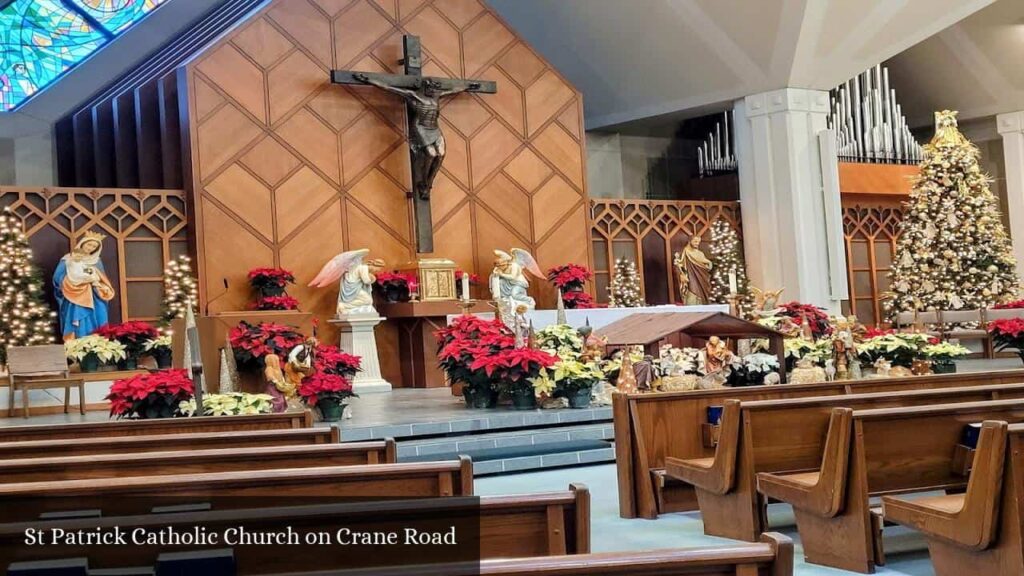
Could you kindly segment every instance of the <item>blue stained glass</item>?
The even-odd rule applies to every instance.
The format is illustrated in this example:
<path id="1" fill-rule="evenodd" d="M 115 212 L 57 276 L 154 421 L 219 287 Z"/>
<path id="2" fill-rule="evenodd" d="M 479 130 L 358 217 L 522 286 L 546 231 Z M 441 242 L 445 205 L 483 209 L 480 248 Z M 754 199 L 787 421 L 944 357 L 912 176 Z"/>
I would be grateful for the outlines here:
<path id="1" fill-rule="evenodd" d="M 143 17 L 165 0 L 15 0 L 0 10 L 0 111 L 11 110 L 61 76 L 65 72 L 103 46 L 115 36 Z"/>

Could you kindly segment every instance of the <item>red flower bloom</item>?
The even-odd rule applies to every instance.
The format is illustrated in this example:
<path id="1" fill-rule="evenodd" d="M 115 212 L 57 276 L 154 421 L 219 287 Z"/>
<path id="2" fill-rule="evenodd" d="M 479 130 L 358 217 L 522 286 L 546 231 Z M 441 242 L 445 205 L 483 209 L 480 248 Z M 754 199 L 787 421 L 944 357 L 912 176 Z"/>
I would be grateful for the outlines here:
<path id="1" fill-rule="evenodd" d="M 255 302 L 251 304 L 250 308 L 254 310 L 299 310 L 299 301 L 293 297 L 285 295 L 286 296 L 275 296 L 261 297 Z"/>
<path id="2" fill-rule="evenodd" d="M 585 292 L 570 291 L 568 292 L 563 292 L 562 297 L 563 302 L 566 308 L 573 309 L 590 309 L 598 307 L 590 294 Z"/>
<path id="3" fill-rule="evenodd" d="M 193 383 L 184 369 L 173 369 L 137 375 L 129 378 L 117 380 L 113 383 L 106 398 L 111 402 L 111 416 L 126 418 L 170 417 L 177 414 L 179 403 L 192 397 L 194 392 Z"/>
<path id="4" fill-rule="evenodd" d="M 250 368 L 257 368 L 261 366 L 264 357 L 268 354 L 274 354 L 283 358 L 294 347 L 304 342 L 304 337 L 291 327 L 273 323 L 261 323 L 256 326 L 243 321 L 230 331 L 229 339 L 239 365 Z"/>
<path id="5" fill-rule="evenodd" d="M 805 318 L 809 323 L 812 335 L 817 339 L 831 334 L 833 330 L 828 317 L 824 310 L 816 306 L 809 304 L 805 304 L 794 301 L 782 305 L 780 314 L 791 318 L 795 324 L 802 326 Z"/>
<path id="6" fill-rule="evenodd" d="M 476 285 L 480 283 L 480 278 L 477 274 L 473 273 L 469 273 L 469 283 L 472 285 Z M 462 277 L 467 273 L 459 269 L 456 269 L 454 273 L 456 280 L 461 282 Z"/>
<path id="7" fill-rule="evenodd" d="M 1009 302 L 1003 303 L 993 306 L 994 309 L 1017 309 L 1024 308 L 1024 300 L 1016 300 Z"/>
<path id="8" fill-rule="evenodd" d="M 336 346 L 320 344 L 316 349 L 314 354 L 315 364 L 315 371 L 320 373 L 331 374 L 348 377 L 352 376 L 361 369 L 361 357 L 345 353 Z"/>
<path id="9" fill-rule="evenodd" d="M 555 286 L 564 290 L 582 288 L 583 284 L 591 278 L 592 274 L 590 270 L 583 266 L 575 264 L 566 264 L 566 265 L 550 268 L 547 274 L 547 279 Z"/>
<path id="10" fill-rule="evenodd" d="M 295 279 L 293 273 L 285 269 L 279 268 L 256 268 L 249 271 L 248 276 L 251 285 L 257 288 L 263 285 L 275 285 L 280 287 L 284 287 L 289 283 L 294 283 Z"/>
<path id="11" fill-rule="evenodd" d="M 895 333 L 895 330 L 891 329 L 881 329 L 873 327 L 866 329 L 863 336 L 864 339 L 869 339 L 881 336 L 889 335 Z"/>
<path id="12" fill-rule="evenodd" d="M 298 389 L 298 393 L 308 405 L 315 406 L 318 401 L 331 397 L 341 400 L 354 396 L 351 383 L 347 378 L 335 374 L 316 373 L 303 379 Z"/>
<path id="13" fill-rule="evenodd" d="M 144 350 L 146 341 L 156 338 L 160 335 L 156 328 L 147 322 L 139 321 L 129 321 L 118 324 L 107 324 L 98 328 L 95 333 L 109 340 L 116 340 L 126 347 L 128 355 L 132 357 L 138 357 Z"/>

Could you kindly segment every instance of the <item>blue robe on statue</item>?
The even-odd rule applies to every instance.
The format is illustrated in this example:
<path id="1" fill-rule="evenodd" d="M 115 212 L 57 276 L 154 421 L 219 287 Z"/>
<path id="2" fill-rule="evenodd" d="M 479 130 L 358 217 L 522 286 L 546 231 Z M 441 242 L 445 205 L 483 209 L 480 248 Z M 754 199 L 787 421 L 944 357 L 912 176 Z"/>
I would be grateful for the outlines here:
<path id="1" fill-rule="evenodd" d="M 90 335 L 103 325 L 108 323 L 108 302 L 114 295 L 113 289 L 105 273 L 103 265 L 98 259 L 93 263 L 72 262 L 69 279 L 69 256 L 64 256 L 56 267 L 53 277 L 54 293 L 58 303 L 61 329 L 64 340 Z M 99 276 L 98 285 L 94 285 L 84 279 L 82 275 L 90 272 Z"/>

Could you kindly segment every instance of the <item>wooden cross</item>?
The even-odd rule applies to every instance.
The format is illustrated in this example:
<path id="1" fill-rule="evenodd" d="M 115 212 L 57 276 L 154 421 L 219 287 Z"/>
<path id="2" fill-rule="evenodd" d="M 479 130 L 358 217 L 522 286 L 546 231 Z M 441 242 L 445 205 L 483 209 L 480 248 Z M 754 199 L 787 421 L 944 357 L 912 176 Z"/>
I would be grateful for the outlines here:
<path id="1" fill-rule="evenodd" d="M 420 39 L 416 36 L 404 35 L 403 40 L 404 59 L 400 61 L 404 66 L 404 75 L 352 71 L 332 70 L 332 83 L 354 85 L 370 85 L 402 96 L 406 102 L 410 156 L 412 171 L 412 192 L 417 252 L 428 253 L 433 251 L 432 223 L 429 198 L 434 179 L 443 162 L 446 153 L 444 137 L 439 124 L 440 103 L 443 98 L 463 92 L 496 93 L 497 85 L 492 81 L 427 77 L 422 75 L 422 59 Z"/>

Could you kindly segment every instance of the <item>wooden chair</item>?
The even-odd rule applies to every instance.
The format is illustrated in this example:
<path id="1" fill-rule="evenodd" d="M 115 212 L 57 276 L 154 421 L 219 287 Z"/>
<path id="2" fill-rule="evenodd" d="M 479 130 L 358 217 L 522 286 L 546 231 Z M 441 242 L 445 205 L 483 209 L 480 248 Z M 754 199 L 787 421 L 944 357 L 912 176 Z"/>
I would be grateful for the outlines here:
<path id="1" fill-rule="evenodd" d="M 950 310 L 942 312 L 943 326 L 942 330 L 944 338 L 960 340 L 978 340 L 982 342 L 983 348 L 983 358 L 993 358 L 991 338 L 986 329 L 984 311 L 980 309 L 973 310 Z M 963 324 L 966 323 L 978 323 L 978 328 L 961 328 L 951 329 L 950 324 Z"/>
<path id="2" fill-rule="evenodd" d="M 40 345 L 42 346 L 8 347 L 7 352 L 9 379 L 9 391 L 8 416 L 14 415 L 16 393 L 20 389 L 22 394 L 23 416 L 28 419 L 30 412 L 29 391 L 35 389 L 64 388 L 64 414 L 68 413 L 71 387 L 77 387 L 79 395 L 80 413 L 85 415 L 85 402 L 84 379 L 80 377 L 71 377 L 63 345 Z"/>

